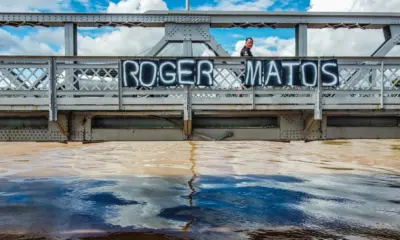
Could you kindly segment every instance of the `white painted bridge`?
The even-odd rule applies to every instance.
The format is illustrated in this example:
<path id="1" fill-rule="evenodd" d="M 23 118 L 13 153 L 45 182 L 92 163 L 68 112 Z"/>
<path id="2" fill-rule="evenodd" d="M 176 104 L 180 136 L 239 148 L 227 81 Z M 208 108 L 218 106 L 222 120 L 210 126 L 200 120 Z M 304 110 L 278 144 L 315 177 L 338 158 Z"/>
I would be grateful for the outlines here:
<path id="1" fill-rule="evenodd" d="M 282 141 L 303 140 L 400 138 L 400 57 L 385 57 L 394 46 L 400 43 L 400 14 L 374 13 L 275 13 L 253 12 L 190 12 L 153 11 L 142 14 L 60 14 L 28 13 L 0 13 L 0 26 L 42 26 L 65 27 L 66 56 L 0 56 L 0 141 L 83 141 L 87 142 L 137 140 L 270 140 Z M 296 28 L 296 58 L 320 61 L 326 58 L 307 56 L 307 28 L 382 29 L 385 40 L 379 48 L 371 52 L 371 57 L 336 57 L 339 67 L 339 85 L 334 87 L 243 87 L 241 79 L 244 73 L 246 58 L 231 57 L 215 40 L 210 33 L 210 28 L 229 28 L 234 27 L 249 27 Z M 212 59 L 215 65 L 213 87 L 183 86 L 145 88 L 127 88 L 122 86 L 121 59 L 145 58 L 154 60 L 187 57 L 197 59 Z M 77 27 L 102 27 L 106 26 L 119 27 L 165 27 L 165 35 L 155 47 L 144 56 L 118 57 L 99 57 L 77 56 Z M 200 57 L 206 50 L 208 57 Z M 175 46 L 171 56 L 171 46 Z M 272 59 L 287 59 L 280 57 Z"/>

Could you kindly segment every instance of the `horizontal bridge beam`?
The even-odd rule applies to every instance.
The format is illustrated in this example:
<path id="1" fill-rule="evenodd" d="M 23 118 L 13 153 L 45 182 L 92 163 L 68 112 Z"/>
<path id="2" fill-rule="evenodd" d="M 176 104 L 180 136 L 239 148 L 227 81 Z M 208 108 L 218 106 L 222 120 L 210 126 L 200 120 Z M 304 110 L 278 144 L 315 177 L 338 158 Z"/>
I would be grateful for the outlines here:
<path id="1" fill-rule="evenodd" d="M 38 56 L 8 55 L 0 56 L 0 61 L 4 61 L 0 67 L 7 66 L 12 67 L 12 63 L 16 66 L 27 66 L 35 63 L 37 67 L 43 66 L 47 64 L 50 58 L 54 57 L 59 65 L 64 69 L 69 64 L 62 64 L 65 62 L 81 61 L 82 62 L 97 62 L 100 64 L 110 64 L 106 67 L 115 67 L 120 60 L 149 59 L 159 60 L 168 59 L 181 59 L 187 57 L 165 56 L 148 56 L 144 57 L 140 56 Z M 365 65 L 372 66 L 378 66 L 379 68 L 381 62 L 384 62 L 386 66 L 391 64 L 400 65 L 400 56 L 381 56 L 383 57 L 375 56 L 372 57 L 368 56 L 304 56 L 306 57 L 298 56 L 294 57 L 276 56 L 257 56 L 255 60 L 293 60 L 294 58 L 297 60 L 323 60 L 336 59 L 340 65 L 344 65 L 346 67 L 365 68 Z M 216 64 L 223 64 L 223 66 L 234 67 L 241 67 L 248 57 L 225 56 L 202 57 L 204 56 L 194 56 L 190 59 L 201 60 L 213 59 Z M 20 62 L 27 62 L 25 65 Z"/>
<path id="2" fill-rule="evenodd" d="M 0 26 L 34 26 L 61 27 L 67 23 L 74 23 L 81 27 L 165 27 L 165 24 L 172 23 L 183 23 L 188 24 L 205 23 L 209 23 L 212 28 L 230 28 L 234 27 L 241 28 L 255 27 L 278 28 L 293 28 L 300 24 L 307 24 L 309 28 L 346 28 L 379 29 L 392 24 L 400 24 L 400 13 L 352 13 L 306 12 L 255 12 L 251 11 L 213 12 L 191 11 L 193 12 L 181 11 L 149 11 L 145 13 L 131 14 L 80 13 L 0 13 Z"/>
<path id="3" fill-rule="evenodd" d="M 272 111 L 266 112 L 256 111 L 236 112 L 194 111 L 193 120 L 193 135 L 188 138 L 183 134 L 183 120 L 181 112 L 175 111 L 127 111 L 123 112 L 107 111 L 85 111 L 59 112 L 57 121 L 49 123 L 46 112 L 0 112 L 0 141 L 55 141 L 60 142 L 73 141 L 91 142 L 106 141 L 153 141 L 208 140 L 217 141 L 256 140 L 291 141 L 306 141 L 334 139 L 400 139 L 400 119 L 394 111 L 377 112 L 373 110 L 360 112 L 354 111 L 349 115 L 342 115 L 344 111 L 326 111 L 323 120 L 309 127 L 309 119 L 305 118 L 301 111 Z M 308 131 L 304 131 L 304 126 L 308 126 Z"/>

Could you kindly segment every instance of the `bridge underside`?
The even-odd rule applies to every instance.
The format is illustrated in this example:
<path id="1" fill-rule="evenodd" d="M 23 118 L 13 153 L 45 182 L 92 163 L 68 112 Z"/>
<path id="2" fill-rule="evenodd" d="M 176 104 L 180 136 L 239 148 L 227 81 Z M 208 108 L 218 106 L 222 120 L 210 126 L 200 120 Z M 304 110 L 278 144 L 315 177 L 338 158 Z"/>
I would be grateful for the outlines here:
<path id="1" fill-rule="evenodd" d="M 325 111 L 321 121 L 314 120 L 312 111 L 194 111 L 192 117 L 192 134 L 188 136 L 185 129 L 182 111 L 127 111 L 123 112 L 111 111 L 96 112 L 92 111 L 58 111 L 58 121 L 49 121 L 47 111 L 28 112 L 24 111 L 12 112 L 0 112 L 0 141 L 48 141 L 63 142 L 72 141 L 91 142 L 114 141 L 179 141 L 183 140 L 206 141 L 266 140 L 271 141 L 308 141 L 342 139 L 400 139 L 400 112 L 385 110 L 376 111 L 372 110 L 356 111 L 336 111 Z"/>

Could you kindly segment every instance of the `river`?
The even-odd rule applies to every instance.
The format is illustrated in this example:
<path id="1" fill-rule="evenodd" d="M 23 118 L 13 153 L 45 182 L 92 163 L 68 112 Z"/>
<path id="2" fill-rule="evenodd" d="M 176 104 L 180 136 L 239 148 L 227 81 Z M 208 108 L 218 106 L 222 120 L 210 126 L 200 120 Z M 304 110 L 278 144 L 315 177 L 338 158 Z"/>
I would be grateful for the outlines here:
<path id="1" fill-rule="evenodd" d="M 313 239 L 400 239 L 400 140 L 355 140 L 351 141 L 301 142 L 284 143 L 274 142 L 116 142 L 91 144 L 71 143 L 0 143 L 0 239 L 19 240 L 76 239 L 117 240 L 136 239 Z"/>

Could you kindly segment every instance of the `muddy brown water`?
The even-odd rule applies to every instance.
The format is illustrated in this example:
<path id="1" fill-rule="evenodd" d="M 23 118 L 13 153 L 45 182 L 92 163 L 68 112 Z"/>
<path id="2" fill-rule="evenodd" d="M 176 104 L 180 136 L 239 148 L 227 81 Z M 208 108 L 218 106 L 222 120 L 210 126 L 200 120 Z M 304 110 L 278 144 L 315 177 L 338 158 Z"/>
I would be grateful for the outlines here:
<path id="1" fill-rule="evenodd" d="M 400 140 L 358 140 L 354 141 L 300 142 L 285 143 L 265 142 L 116 142 L 92 144 L 71 143 L 67 144 L 49 143 L 0 143 L 0 239 L 102 239 L 255 239 L 400 239 Z"/>

